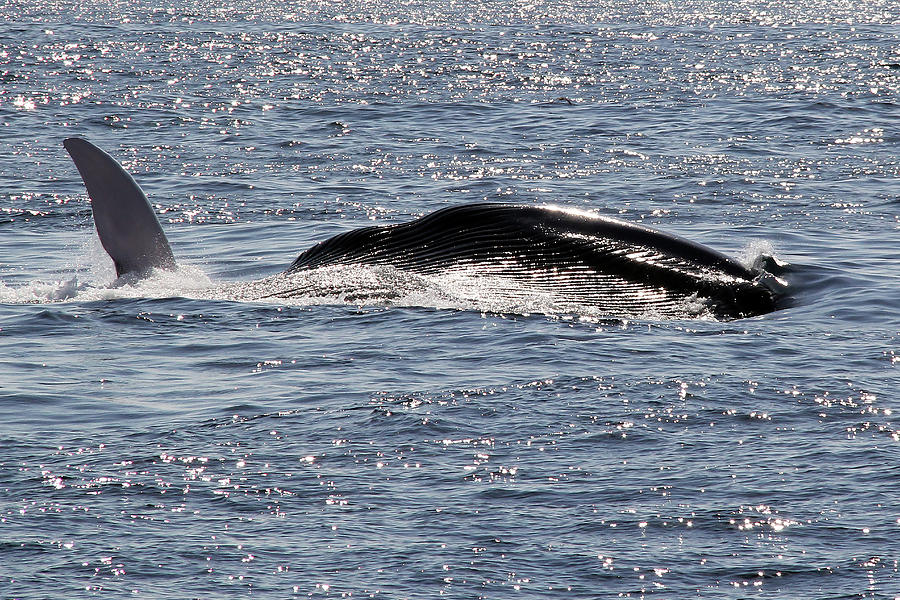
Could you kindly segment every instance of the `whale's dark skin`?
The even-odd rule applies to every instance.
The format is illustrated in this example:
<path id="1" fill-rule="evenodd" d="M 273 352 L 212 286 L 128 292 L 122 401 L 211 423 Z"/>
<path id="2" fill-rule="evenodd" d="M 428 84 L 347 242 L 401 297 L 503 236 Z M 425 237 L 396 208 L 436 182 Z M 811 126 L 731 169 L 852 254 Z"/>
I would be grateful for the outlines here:
<path id="1" fill-rule="evenodd" d="M 685 302 L 694 297 L 705 300 L 707 308 L 718 318 L 730 319 L 759 315 L 776 310 L 779 296 L 760 280 L 760 275 L 723 254 L 689 240 L 649 228 L 588 213 L 547 207 L 483 203 L 450 207 L 404 224 L 367 227 L 340 234 L 307 250 L 296 259 L 287 272 L 339 264 L 388 265 L 422 275 L 437 275 L 458 271 L 505 278 L 572 303 L 597 307 L 610 316 L 643 314 L 674 316 L 685 313 Z"/>
<path id="2" fill-rule="evenodd" d="M 342 265 L 388 266 L 422 276 L 462 275 L 491 282 L 491 292 L 512 300 L 527 294 L 545 294 L 558 303 L 585 306 L 609 317 L 637 316 L 684 317 L 687 303 L 701 303 L 707 313 L 724 320 L 760 315 L 776 310 L 783 298 L 762 271 L 750 269 L 723 254 L 683 238 L 649 228 L 585 212 L 549 207 L 481 203 L 449 207 L 409 222 L 396 225 L 366 227 L 340 234 L 320 243 L 299 255 L 284 275 L 322 267 Z M 79 170 L 92 199 L 92 206 L 100 240 L 116 264 L 118 274 L 146 275 L 155 268 L 173 268 L 175 262 L 155 215 L 140 188 L 112 157 L 83 139 L 70 137 L 64 143 Z M 277 297 L 290 297 L 293 291 L 289 286 L 278 291 Z M 303 294 L 303 287 L 298 287 L 293 295 Z"/>

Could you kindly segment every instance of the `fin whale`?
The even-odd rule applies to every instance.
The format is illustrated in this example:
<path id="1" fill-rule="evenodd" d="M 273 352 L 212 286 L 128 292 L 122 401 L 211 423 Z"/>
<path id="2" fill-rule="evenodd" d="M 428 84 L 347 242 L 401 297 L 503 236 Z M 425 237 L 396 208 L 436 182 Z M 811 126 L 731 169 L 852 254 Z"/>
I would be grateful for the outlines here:
<path id="1" fill-rule="evenodd" d="M 701 302 L 709 314 L 724 320 L 765 314 L 778 309 L 784 296 L 765 271 L 751 269 L 713 249 L 669 233 L 591 213 L 560 208 L 489 203 L 476 203 L 446 208 L 404 224 L 365 227 L 334 236 L 301 253 L 281 276 L 334 265 L 389 266 L 421 276 L 454 274 L 493 281 L 492 292 L 514 297 L 525 293 L 547 294 L 564 303 L 590 307 L 609 317 L 648 316 L 685 317 L 687 304 Z M 175 269 L 176 262 L 155 213 L 139 186 L 114 158 L 82 138 L 68 138 L 63 143 L 81 175 L 91 199 L 94 221 L 103 246 L 114 261 L 118 276 L 132 274 L 142 278 L 154 269 Z M 285 298 L 303 294 L 303 288 L 288 285 L 277 292 L 263 296 Z"/>

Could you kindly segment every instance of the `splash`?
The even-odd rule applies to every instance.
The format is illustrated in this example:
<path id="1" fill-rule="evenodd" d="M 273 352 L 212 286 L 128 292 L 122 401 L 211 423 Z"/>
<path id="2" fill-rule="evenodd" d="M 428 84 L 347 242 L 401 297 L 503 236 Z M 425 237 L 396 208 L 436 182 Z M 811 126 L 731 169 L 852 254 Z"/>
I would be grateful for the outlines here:
<path id="1" fill-rule="evenodd" d="M 154 270 L 149 277 L 139 279 L 125 275 L 105 285 L 80 282 L 77 277 L 52 282 L 34 281 L 15 288 L 0 281 L 0 304 L 35 304 L 102 301 L 139 298 L 185 298 L 205 300 L 264 303 L 291 306 L 340 305 L 416 307 L 501 314 L 540 315 L 589 321 L 617 318 L 656 320 L 681 319 L 716 320 L 715 315 L 705 298 L 696 294 L 686 297 L 664 313 L 647 310 L 633 314 L 610 314 L 599 307 L 506 277 L 486 275 L 477 271 L 461 269 L 434 275 L 422 275 L 383 265 L 332 265 L 306 270 L 278 274 L 256 280 L 243 282 L 215 282 L 197 265 L 180 265 L 176 270 Z M 783 291 L 788 284 L 766 267 L 780 265 L 779 275 L 786 265 L 774 258 L 771 243 L 762 242 L 747 246 L 741 260 L 759 271 L 766 284 Z M 87 277 L 96 279 L 96 269 L 88 269 Z"/>
<path id="2" fill-rule="evenodd" d="M 199 269 L 192 266 L 183 266 L 174 271 L 155 270 L 150 277 L 140 280 L 133 280 L 126 277 L 119 278 L 108 285 L 99 285 L 79 281 L 77 275 L 68 279 L 48 282 L 39 280 L 33 281 L 21 286 L 12 286 L 0 281 L 0 304 L 42 304 L 68 302 L 87 302 L 133 298 L 193 297 L 212 287 L 214 283 Z"/>
<path id="3" fill-rule="evenodd" d="M 0 280 L 0 304 L 39 304 L 61 302 L 74 298 L 84 286 L 77 281 L 77 277 L 72 277 L 71 279 L 51 282 L 35 281 L 25 285 L 15 287 L 9 286 Z"/>
<path id="4" fill-rule="evenodd" d="M 781 260 L 777 257 L 774 245 L 769 240 L 757 240 L 747 245 L 739 256 L 739 261 L 750 269 L 759 273 L 758 279 L 768 287 L 781 296 L 788 296 L 790 285 L 786 277 L 790 270 L 790 264 Z"/>

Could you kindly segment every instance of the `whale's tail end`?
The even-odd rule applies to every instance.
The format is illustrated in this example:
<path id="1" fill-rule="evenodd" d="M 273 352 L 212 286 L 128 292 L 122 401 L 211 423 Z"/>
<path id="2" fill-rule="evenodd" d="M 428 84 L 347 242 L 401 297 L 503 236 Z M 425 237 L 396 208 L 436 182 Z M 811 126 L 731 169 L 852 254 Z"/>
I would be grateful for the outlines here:
<path id="1" fill-rule="evenodd" d="M 176 264 L 171 248 L 154 211 L 142 190 L 129 173 L 111 156 L 83 138 L 69 138 L 64 141 L 64 146 L 74 162 L 83 180 L 91 200 L 93 217 L 102 245 L 114 262 L 118 277 L 129 274 L 139 277 L 147 276 L 153 269 L 174 269 Z"/>

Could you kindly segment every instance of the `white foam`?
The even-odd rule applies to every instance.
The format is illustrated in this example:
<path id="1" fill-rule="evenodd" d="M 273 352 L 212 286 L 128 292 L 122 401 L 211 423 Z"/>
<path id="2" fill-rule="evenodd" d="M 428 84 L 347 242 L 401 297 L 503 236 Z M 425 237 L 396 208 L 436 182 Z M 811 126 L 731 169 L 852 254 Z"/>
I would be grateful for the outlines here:
<path id="1" fill-rule="evenodd" d="M 28 304 L 61 302 L 77 297 L 80 285 L 75 276 L 70 279 L 50 282 L 35 281 L 22 286 L 9 286 L 0 280 L 0 303 L 7 304 Z"/>
<path id="2" fill-rule="evenodd" d="M 124 298 L 144 298 L 187 297 L 202 296 L 201 292 L 209 290 L 213 285 L 209 278 L 198 268 L 191 266 L 181 266 L 173 271 L 155 270 L 149 277 L 139 280 L 131 280 L 127 277 L 120 278 L 106 285 L 101 285 L 79 282 L 77 275 L 65 280 L 51 281 L 36 280 L 21 286 L 12 286 L 0 281 L 0 303 L 11 304 L 59 303 L 69 301 L 86 302 Z"/>
<path id="3" fill-rule="evenodd" d="M 11 287 L 0 282 L 0 302 L 19 304 L 27 303 L 84 302 L 121 299 L 182 297 L 196 299 L 267 303 L 291 306 L 330 305 L 368 305 L 415 307 L 526 315 L 537 314 L 563 318 L 598 320 L 618 316 L 606 314 L 594 306 L 577 303 L 544 290 L 534 288 L 512 279 L 458 271 L 432 276 L 417 275 L 389 266 L 337 265 L 287 274 L 282 273 L 254 281 L 216 284 L 197 266 L 186 265 L 172 271 L 156 270 L 149 277 L 137 280 L 126 276 L 104 285 L 80 284 L 76 277 L 64 281 L 48 282 L 35 281 L 20 287 Z M 693 297 L 686 300 L 680 318 L 711 318 L 705 300 Z M 631 318 L 663 319 L 666 315 L 647 314 L 627 316 Z"/>

